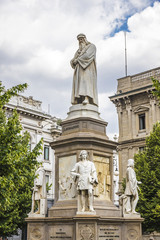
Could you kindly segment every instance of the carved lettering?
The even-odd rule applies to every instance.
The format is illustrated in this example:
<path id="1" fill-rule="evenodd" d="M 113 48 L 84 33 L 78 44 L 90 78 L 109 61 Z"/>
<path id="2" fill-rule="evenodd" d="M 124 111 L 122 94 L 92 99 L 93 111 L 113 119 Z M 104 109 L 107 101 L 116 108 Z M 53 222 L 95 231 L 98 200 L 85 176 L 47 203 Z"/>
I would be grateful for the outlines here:
<path id="1" fill-rule="evenodd" d="M 55 236 L 50 236 L 50 239 L 72 239 L 72 237 L 71 236 L 67 236 L 67 233 L 65 232 L 59 231 L 61 232 L 55 232 Z M 61 235 L 61 236 L 60 237 L 60 235 Z"/>
<path id="2" fill-rule="evenodd" d="M 66 131 L 74 129 L 79 128 L 79 125 L 73 125 L 75 126 L 71 126 L 65 127 L 64 126 L 63 131 Z"/>
<path id="3" fill-rule="evenodd" d="M 73 226 L 67 225 L 57 225 L 53 226 L 50 226 L 49 229 L 49 240 L 55 240 L 53 239 L 60 240 L 66 240 L 64 239 L 69 240 L 67 239 L 73 240 Z"/>
<path id="4" fill-rule="evenodd" d="M 111 225 L 112 226 L 104 227 L 99 227 L 99 239 L 102 240 L 119 240 L 121 239 L 120 232 L 120 228 L 119 226 L 115 226 Z"/>
<path id="5" fill-rule="evenodd" d="M 72 237 L 68 236 L 50 236 L 50 239 L 72 239 Z"/>

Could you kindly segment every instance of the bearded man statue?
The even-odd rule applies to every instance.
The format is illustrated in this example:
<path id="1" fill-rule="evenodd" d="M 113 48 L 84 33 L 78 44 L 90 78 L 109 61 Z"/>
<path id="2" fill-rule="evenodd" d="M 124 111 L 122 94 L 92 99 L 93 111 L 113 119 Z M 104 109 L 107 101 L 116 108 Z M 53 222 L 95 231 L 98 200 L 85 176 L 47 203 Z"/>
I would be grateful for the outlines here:
<path id="1" fill-rule="evenodd" d="M 72 93 L 71 103 L 74 105 L 77 104 L 90 104 L 97 105 L 98 107 L 97 86 L 97 80 L 96 59 L 96 49 L 95 45 L 87 41 L 86 36 L 83 34 L 78 34 L 77 38 L 79 42 L 79 48 L 76 52 L 73 59 L 71 61 L 71 65 L 74 70 L 73 80 Z"/>

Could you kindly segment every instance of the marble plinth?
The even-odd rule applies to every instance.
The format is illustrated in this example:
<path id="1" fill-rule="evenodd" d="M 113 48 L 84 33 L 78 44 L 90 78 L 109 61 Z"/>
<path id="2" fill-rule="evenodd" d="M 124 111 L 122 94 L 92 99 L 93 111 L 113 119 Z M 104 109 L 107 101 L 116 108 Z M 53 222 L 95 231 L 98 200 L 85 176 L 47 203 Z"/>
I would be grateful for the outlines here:
<path id="1" fill-rule="evenodd" d="M 100 116 L 100 114 L 98 110 L 98 107 L 96 105 L 88 104 L 85 105 L 81 104 L 76 104 L 78 105 L 73 105 L 69 108 L 68 117 L 67 116 L 66 120 L 73 119 L 79 117 L 88 117 L 100 120 L 102 120 Z"/>
<path id="2" fill-rule="evenodd" d="M 50 218 L 43 218 L 41 219 L 29 218 L 26 220 L 28 223 L 28 236 L 27 240 L 54 240 L 52 239 L 61 240 L 139 240 L 142 238 L 141 223 L 143 220 L 142 218 L 138 219 L 112 218 L 102 218 L 98 216 L 92 216 L 84 215 L 82 216 L 78 215 L 71 218 L 54 218 L 56 217 Z"/>

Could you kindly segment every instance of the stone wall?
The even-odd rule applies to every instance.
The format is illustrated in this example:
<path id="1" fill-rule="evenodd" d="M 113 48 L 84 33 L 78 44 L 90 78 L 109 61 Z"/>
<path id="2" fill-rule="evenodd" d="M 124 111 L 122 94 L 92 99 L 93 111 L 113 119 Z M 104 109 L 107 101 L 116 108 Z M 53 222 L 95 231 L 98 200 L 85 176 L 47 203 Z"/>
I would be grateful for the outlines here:
<path id="1" fill-rule="evenodd" d="M 141 239 L 146 240 L 160 240 L 160 233 L 152 232 L 154 233 L 152 233 L 149 235 L 143 235 L 143 238 Z"/>

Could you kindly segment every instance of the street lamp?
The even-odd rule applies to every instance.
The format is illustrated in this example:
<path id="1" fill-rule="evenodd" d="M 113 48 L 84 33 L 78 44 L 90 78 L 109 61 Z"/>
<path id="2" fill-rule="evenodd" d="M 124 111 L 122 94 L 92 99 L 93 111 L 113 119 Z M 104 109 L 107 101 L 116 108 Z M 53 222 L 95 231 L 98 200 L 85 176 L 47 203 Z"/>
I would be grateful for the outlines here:
<path id="1" fill-rule="evenodd" d="M 117 153 L 116 151 L 113 151 L 113 166 L 115 166 L 114 175 L 117 176 L 119 175 L 118 166 L 118 162 L 116 157 Z"/>

